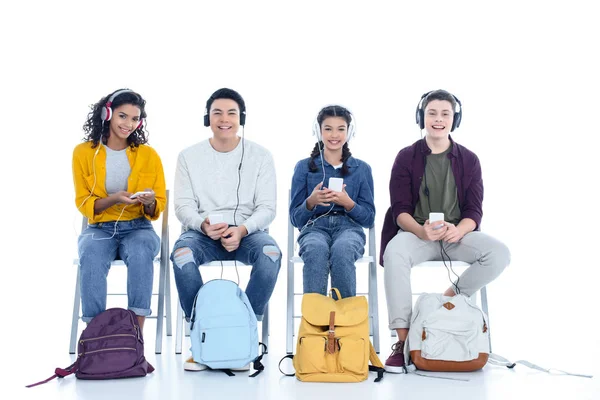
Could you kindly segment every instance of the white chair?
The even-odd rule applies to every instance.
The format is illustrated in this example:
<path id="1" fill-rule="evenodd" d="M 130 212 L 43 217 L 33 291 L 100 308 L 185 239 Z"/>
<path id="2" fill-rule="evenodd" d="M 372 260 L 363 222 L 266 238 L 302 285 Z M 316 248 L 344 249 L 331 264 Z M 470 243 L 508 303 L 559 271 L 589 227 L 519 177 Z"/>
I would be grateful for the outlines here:
<path id="1" fill-rule="evenodd" d="M 490 326 L 489 317 L 487 296 L 487 292 L 486 285 L 480 289 L 479 293 L 481 300 L 481 307 L 482 309 L 488 317 L 488 323 L 487 325 L 490 332 L 489 338 L 490 342 L 490 352 L 491 350 L 491 330 Z M 446 260 L 446 266 L 445 266 L 443 261 L 427 261 L 416 265 L 412 268 L 440 268 L 445 269 L 447 265 L 450 268 L 450 262 Z M 461 261 L 455 261 L 451 261 L 452 268 L 468 268 L 471 264 Z M 412 295 L 417 296 L 427 293 L 425 292 L 413 292 Z M 391 333 L 392 338 L 397 336 L 396 331 L 392 328 Z M 477 297 L 475 293 L 472 297 L 477 305 Z"/>
<path id="2" fill-rule="evenodd" d="M 373 336 L 373 347 L 378 354 L 380 348 L 379 333 L 378 302 L 377 291 L 377 269 L 375 231 L 375 227 L 368 228 L 368 255 L 357 260 L 356 263 L 368 263 L 368 293 L 357 293 L 357 295 L 367 295 L 369 308 L 370 330 L 370 335 Z M 293 342 L 295 334 L 294 320 L 302 317 L 294 314 L 294 296 L 302 296 L 303 292 L 295 293 L 294 280 L 294 264 L 304 264 L 300 257 L 295 255 L 296 230 L 288 217 L 288 244 L 287 291 L 286 350 L 287 354 L 292 354 L 293 350 Z"/>
<path id="3" fill-rule="evenodd" d="M 158 293 L 152 293 L 153 296 L 158 296 L 158 306 L 157 315 L 148 316 L 149 319 L 157 319 L 155 353 L 159 355 L 162 351 L 163 324 L 165 316 L 167 321 L 167 336 L 172 336 L 171 313 L 170 267 L 170 258 L 168 219 L 169 195 L 169 190 L 166 190 L 166 196 L 167 202 L 164 210 L 161 215 L 160 254 L 155 258 L 154 263 L 160 266 L 159 272 Z M 80 288 L 80 281 L 79 260 L 77 257 L 72 263 L 77 266 L 77 270 L 74 301 L 69 353 L 74 355 L 77 342 L 78 325 L 80 318 L 80 301 L 81 297 Z M 111 266 L 125 266 L 123 260 L 116 260 L 111 262 Z M 82 227 L 82 232 L 87 228 L 87 219 L 83 216 Z M 126 296 L 126 293 L 107 293 L 109 295 Z M 166 312 L 165 309 L 165 300 L 166 302 Z"/>
<path id="4" fill-rule="evenodd" d="M 176 337 L 175 354 L 182 354 L 182 342 L 183 336 L 182 331 L 185 322 L 185 336 L 189 337 L 190 333 L 189 322 L 186 321 L 179 299 L 177 299 L 178 307 L 176 322 Z M 265 354 L 268 352 L 269 326 L 269 304 L 267 304 L 264 311 L 262 325 L 262 341 L 267 347 Z M 220 261 L 216 260 L 206 264 L 201 265 L 201 267 L 222 267 L 247 266 L 249 265 L 236 261 Z"/>

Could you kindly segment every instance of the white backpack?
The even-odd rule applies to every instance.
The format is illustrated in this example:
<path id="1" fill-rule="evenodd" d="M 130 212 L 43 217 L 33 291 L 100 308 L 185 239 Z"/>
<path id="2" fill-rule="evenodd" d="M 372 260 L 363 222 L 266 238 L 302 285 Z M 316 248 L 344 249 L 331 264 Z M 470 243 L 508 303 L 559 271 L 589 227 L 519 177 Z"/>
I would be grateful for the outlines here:
<path id="1" fill-rule="evenodd" d="M 482 368 L 488 363 L 512 368 L 518 363 L 534 369 L 550 373 L 554 371 L 563 374 L 591 378 L 591 375 L 573 374 L 560 370 L 546 369 L 524 360 L 511 362 L 505 358 L 490 352 L 490 335 L 488 327 L 488 317 L 469 297 L 459 294 L 453 297 L 444 296 L 440 294 L 431 293 L 421 295 L 416 302 L 404 351 L 408 371 L 416 373 L 416 369 L 426 371 L 451 372 L 463 372 L 474 371 Z M 445 379 L 468 380 L 455 378 L 439 377 Z"/>
<path id="2" fill-rule="evenodd" d="M 423 294 L 418 299 L 414 310 L 405 350 L 408 366 L 410 359 L 416 367 L 421 370 L 449 372 L 459 371 L 463 372 L 481 369 L 487 363 L 490 350 L 490 340 L 487 315 L 467 297 L 461 294 L 451 297 L 444 296 L 440 294 Z"/>

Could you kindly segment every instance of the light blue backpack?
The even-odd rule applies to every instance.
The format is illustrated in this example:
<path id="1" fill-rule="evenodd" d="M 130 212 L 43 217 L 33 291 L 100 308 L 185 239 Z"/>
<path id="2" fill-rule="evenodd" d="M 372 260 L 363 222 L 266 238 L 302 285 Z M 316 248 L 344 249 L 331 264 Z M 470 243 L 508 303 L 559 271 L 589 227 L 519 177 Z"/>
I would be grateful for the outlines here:
<path id="1" fill-rule="evenodd" d="M 192 311 L 190 336 L 194 361 L 206 365 L 212 369 L 222 369 L 229 375 L 233 375 L 230 370 L 244 367 L 253 362 L 253 367 L 256 371 L 251 377 L 258 375 L 265 368 L 261 363 L 262 355 L 258 355 L 259 344 L 258 340 L 257 319 L 245 292 L 234 281 L 219 279 L 215 279 L 204 284 L 197 293 Z"/>

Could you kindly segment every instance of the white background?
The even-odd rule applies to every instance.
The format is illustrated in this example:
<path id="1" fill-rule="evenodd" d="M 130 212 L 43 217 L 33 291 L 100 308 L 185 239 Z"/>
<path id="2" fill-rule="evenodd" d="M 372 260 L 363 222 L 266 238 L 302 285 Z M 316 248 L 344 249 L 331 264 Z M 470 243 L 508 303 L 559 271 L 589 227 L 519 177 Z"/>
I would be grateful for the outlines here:
<path id="1" fill-rule="evenodd" d="M 486 232 L 504 241 L 512 251 L 512 265 L 489 288 L 490 312 L 494 333 L 495 351 L 513 358 L 527 358 L 545 365 L 594 373 L 600 353 L 598 329 L 598 173 L 600 66 L 597 60 L 599 28 L 590 2 L 432 2 L 403 5 L 377 1 L 233 2 L 190 3 L 105 1 L 99 2 L 4 2 L 0 8 L 0 103 L 3 143 L 0 147 L 3 273 L 1 290 L 3 363 L 15 371 L 44 356 L 47 348 L 64 349 L 64 358 L 44 361 L 54 365 L 66 364 L 75 267 L 71 265 L 81 217 L 75 209 L 71 167 L 72 148 L 81 142 L 88 106 L 118 88 L 129 87 L 146 97 L 150 143 L 162 157 L 168 186 L 172 187 L 178 151 L 211 135 L 201 124 L 206 98 L 219 87 L 230 87 L 240 92 L 247 102 L 246 136 L 271 150 L 277 167 L 278 213 L 270 231 L 286 254 L 287 199 L 294 163 L 310 154 L 314 144 L 310 128 L 320 107 L 338 101 L 355 113 L 358 134 L 350 144 L 353 155 L 371 164 L 375 182 L 377 241 L 389 201 L 388 184 L 392 163 L 398 151 L 421 137 L 414 120 L 415 106 L 423 92 L 441 87 L 454 93 L 464 104 L 463 124 L 452 137 L 478 154 L 483 170 L 485 190 L 483 227 Z M 274 295 L 280 308 L 274 307 L 274 329 L 284 330 L 285 262 Z M 387 320 L 383 289 L 380 285 L 382 334 Z M 175 233 L 180 229 L 173 213 L 170 228 Z M 19 374 L 18 384 L 32 381 L 29 376 Z"/>

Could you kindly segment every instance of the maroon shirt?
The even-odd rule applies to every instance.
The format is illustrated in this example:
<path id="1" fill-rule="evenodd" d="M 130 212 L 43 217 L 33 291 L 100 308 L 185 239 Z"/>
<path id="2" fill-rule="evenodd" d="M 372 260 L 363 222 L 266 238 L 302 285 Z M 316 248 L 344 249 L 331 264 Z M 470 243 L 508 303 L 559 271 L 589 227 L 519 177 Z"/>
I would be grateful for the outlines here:
<path id="1" fill-rule="evenodd" d="M 419 199 L 419 192 L 425 169 L 425 157 L 432 152 L 427 145 L 425 139 L 422 139 L 401 150 L 396 157 L 392 170 L 389 188 L 390 188 L 391 206 L 385 215 L 381 238 L 380 263 L 383 267 L 383 257 L 387 244 L 397 233 L 399 229 L 396 223 L 397 217 L 402 213 L 413 215 Z M 447 155 L 451 162 L 452 171 L 455 179 L 461 219 L 469 218 L 475 221 L 477 231 L 482 220 L 482 204 L 484 191 L 480 164 L 477 156 L 465 147 L 456 143 L 450 138 L 453 145 L 451 150 Z"/>

